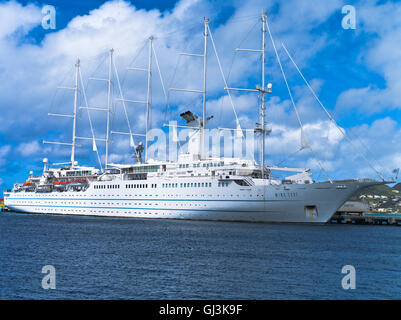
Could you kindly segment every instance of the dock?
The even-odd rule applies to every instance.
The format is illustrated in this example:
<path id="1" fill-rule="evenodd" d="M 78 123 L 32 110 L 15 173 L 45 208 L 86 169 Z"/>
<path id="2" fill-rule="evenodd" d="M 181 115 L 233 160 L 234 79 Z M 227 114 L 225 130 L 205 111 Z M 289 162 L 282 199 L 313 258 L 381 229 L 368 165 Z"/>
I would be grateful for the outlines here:
<path id="1" fill-rule="evenodd" d="M 401 226 L 401 214 L 391 214 L 369 213 L 363 213 L 362 215 L 346 214 L 342 214 L 340 215 L 336 214 L 330 219 L 329 223 L 338 224 L 359 224 L 382 225 L 397 225 Z"/>
<path id="2" fill-rule="evenodd" d="M 366 204 L 361 202 L 355 201 L 347 201 L 336 213 L 330 220 L 329 223 L 338 224 L 357 224 L 380 225 L 401 225 L 401 214 L 382 213 L 372 212 L 374 210 Z"/>

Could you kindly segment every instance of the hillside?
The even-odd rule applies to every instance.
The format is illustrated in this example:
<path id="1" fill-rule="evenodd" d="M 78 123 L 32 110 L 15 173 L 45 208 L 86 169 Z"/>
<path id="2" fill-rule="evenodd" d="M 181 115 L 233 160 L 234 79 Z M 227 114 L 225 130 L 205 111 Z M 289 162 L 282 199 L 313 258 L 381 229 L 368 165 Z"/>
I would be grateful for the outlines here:
<path id="1" fill-rule="evenodd" d="M 371 207 L 373 211 L 391 213 L 401 213 L 401 183 L 398 183 L 392 188 L 386 185 L 380 185 L 374 186 L 364 189 L 360 191 L 349 199 L 353 201 L 361 201 L 367 204 Z"/>
<path id="2" fill-rule="evenodd" d="M 392 197 L 397 194 L 393 192 L 394 188 L 392 188 L 386 185 L 376 185 L 378 186 L 374 186 L 363 189 L 358 192 L 350 199 L 355 200 L 359 199 L 361 195 L 372 195 L 383 196 Z M 401 190 L 401 183 L 399 187 Z M 399 189 L 394 189 L 397 190 Z"/>
<path id="3" fill-rule="evenodd" d="M 397 183 L 394 187 L 393 185 L 393 190 L 397 190 L 401 192 L 401 183 Z"/>

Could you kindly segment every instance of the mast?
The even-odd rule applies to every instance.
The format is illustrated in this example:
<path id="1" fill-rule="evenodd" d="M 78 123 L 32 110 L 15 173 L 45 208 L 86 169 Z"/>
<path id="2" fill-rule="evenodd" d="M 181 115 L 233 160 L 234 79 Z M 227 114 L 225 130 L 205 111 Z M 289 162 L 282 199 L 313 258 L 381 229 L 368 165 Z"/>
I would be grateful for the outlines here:
<path id="1" fill-rule="evenodd" d="M 74 101 L 73 114 L 64 114 L 48 113 L 49 116 L 61 117 L 72 118 L 73 122 L 72 140 L 71 143 L 61 142 L 55 142 L 43 140 L 42 143 L 45 144 L 49 144 L 62 145 L 71 146 L 71 157 L 69 163 L 73 169 L 75 165 L 75 157 L 76 139 L 81 138 L 76 136 L 77 119 L 78 99 L 78 81 L 79 75 L 80 61 L 81 60 L 77 59 L 75 66 L 76 67 L 74 87 L 58 87 L 58 89 L 62 89 L 74 91 Z"/>
<path id="2" fill-rule="evenodd" d="M 272 86 L 270 82 L 265 88 L 265 38 L 267 18 L 267 13 L 263 11 L 262 18 L 262 49 L 247 49 L 237 48 L 236 51 L 240 51 L 255 52 L 262 54 L 262 77 L 261 86 L 257 85 L 255 89 L 243 88 L 236 88 L 226 87 L 225 90 L 247 91 L 252 92 L 258 92 L 261 98 L 260 111 L 260 119 L 261 123 L 256 125 L 255 132 L 261 134 L 261 161 L 260 165 L 261 171 L 261 176 L 263 180 L 265 176 L 264 168 L 265 158 L 265 134 L 271 130 L 266 130 L 265 119 L 265 93 L 272 94 Z"/>
<path id="3" fill-rule="evenodd" d="M 206 83 L 207 77 L 206 79 L 207 69 L 207 41 L 208 31 L 207 33 L 209 20 L 208 18 L 204 18 L 204 51 L 203 58 L 204 62 L 203 71 L 203 118 L 201 126 L 201 158 L 202 160 L 205 156 L 205 149 L 204 151 L 205 143 L 205 138 L 206 118 Z"/>
<path id="4" fill-rule="evenodd" d="M 151 75 L 152 59 L 152 48 L 153 36 L 152 36 L 150 37 L 149 38 L 149 51 L 148 64 L 148 68 L 147 73 L 148 71 L 147 88 L 147 99 L 146 103 L 147 107 L 146 116 L 146 125 L 145 144 L 145 163 L 147 162 L 148 158 L 148 140 L 149 120 L 150 116 L 151 100 L 151 79 L 152 73 Z"/>
<path id="5" fill-rule="evenodd" d="M 205 159 L 205 131 L 207 119 L 206 114 L 206 83 L 207 77 L 206 79 L 207 69 L 207 47 L 208 27 L 209 19 L 204 17 L 204 49 L 203 54 L 184 53 L 180 53 L 180 55 L 190 56 L 197 57 L 203 57 L 203 86 L 202 90 L 196 89 L 169 88 L 169 91 L 177 91 L 190 92 L 195 93 L 202 94 L 203 100 L 203 111 L 202 118 L 199 122 L 199 130 L 200 136 L 198 153 L 201 159 Z"/>
<path id="6" fill-rule="evenodd" d="M 76 137 L 76 128 L 77 112 L 77 108 L 78 88 L 78 81 L 80 64 L 80 60 L 78 58 L 77 61 L 75 65 L 76 69 L 75 79 L 74 96 L 74 100 L 73 121 L 73 126 L 72 141 L 71 162 L 71 168 L 74 168 L 75 157 Z"/>
<path id="7" fill-rule="evenodd" d="M 262 135 L 261 158 L 261 165 L 262 179 L 264 179 L 264 174 L 265 152 L 265 41 L 266 27 L 265 29 L 266 23 L 266 13 L 265 11 L 262 15 L 262 87 L 260 91 L 261 97 L 261 127 Z"/>
<path id="8" fill-rule="evenodd" d="M 109 62 L 108 83 L 108 95 L 107 114 L 107 118 L 106 139 L 106 146 L 105 165 L 105 169 L 109 168 L 108 167 L 109 146 L 110 130 L 110 123 L 111 103 L 111 83 L 112 69 L 113 55 L 114 49 L 110 49 Z"/>

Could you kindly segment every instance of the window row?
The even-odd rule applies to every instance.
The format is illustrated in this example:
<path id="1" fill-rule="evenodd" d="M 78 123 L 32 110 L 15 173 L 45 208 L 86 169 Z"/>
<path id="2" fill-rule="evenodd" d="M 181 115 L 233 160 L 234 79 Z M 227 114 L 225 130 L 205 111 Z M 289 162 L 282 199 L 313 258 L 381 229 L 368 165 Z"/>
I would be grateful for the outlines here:
<path id="1" fill-rule="evenodd" d="M 212 183 L 208 182 L 204 183 L 180 183 L 180 188 L 195 187 L 211 187 L 212 185 Z M 162 188 L 178 188 L 178 183 L 164 183 L 166 184 L 162 184 Z"/>
<path id="2" fill-rule="evenodd" d="M 126 187 L 128 189 L 135 189 L 144 188 L 148 188 L 148 184 L 127 184 Z M 150 184 L 150 187 L 153 188 L 157 188 L 157 184 Z"/>
<path id="3" fill-rule="evenodd" d="M 95 184 L 94 189 L 119 189 L 120 187 L 120 185 L 96 185 Z"/>
<path id="4" fill-rule="evenodd" d="M 217 167 L 224 166 L 224 162 L 220 162 L 218 163 L 204 163 L 203 162 L 202 167 Z M 189 164 L 179 164 L 179 168 L 189 168 Z M 196 163 L 198 164 L 193 164 L 193 168 L 199 168 L 201 167 L 201 163 Z"/>

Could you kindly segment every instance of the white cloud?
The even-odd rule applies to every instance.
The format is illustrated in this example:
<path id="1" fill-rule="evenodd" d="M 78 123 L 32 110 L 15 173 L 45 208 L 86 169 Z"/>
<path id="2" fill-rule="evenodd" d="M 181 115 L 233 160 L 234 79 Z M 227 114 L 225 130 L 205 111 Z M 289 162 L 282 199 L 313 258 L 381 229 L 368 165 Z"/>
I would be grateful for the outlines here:
<path id="1" fill-rule="evenodd" d="M 37 141 L 33 141 L 25 143 L 22 143 L 17 146 L 15 150 L 18 153 L 23 157 L 29 157 L 35 155 L 36 155 L 41 151 L 41 147 Z"/>
<path id="2" fill-rule="evenodd" d="M 0 168 L 5 164 L 7 160 L 7 156 L 8 156 L 11 149 L 11 146 L 9 145 L 5 145 L 1 147 L 0 148 Z"/>
<path id="3" fill-rule="evenodd" d="M 1 17 L 0 22 L 0 39 L 4 39 L 12 35 L 20 37 L 26 34 L 27 32 L 40 23 L 42 17 L 40 9 L 36 6 L 32 4 L 28 4 L 26 7 L 13 0 L 12 1 L 1 3 L 0 6 Z M 6 39 L 10 41 L 10 38 Z"/>
<path id="4" fill-rule="evenodd" d="M 364 34 L 368 34 L 372 39 L 369 43 L 361 52 L 359 56 L 360 62 L 366 65 L 369 69 L 382 77 L 385 82 L 385 88 L 380 88 L 375 83 L 361 88 L 352 88 L 342 93 L 339 97 L 337 103 L 337 108 L 341 109 L 346 108 L 355 108 L 366 114 L 373 114 L 388 110 L 397 109 L 401 109 L 401 79 L 400 75 L 401 65 L 401 21 L 399 18 L 401 14 L 401 5 L 389 1 L 379 5 L 376 1 L 366 0 L 360 2 L 357 9 L 357 13 L 360 24 L 358 33 Z"/>

